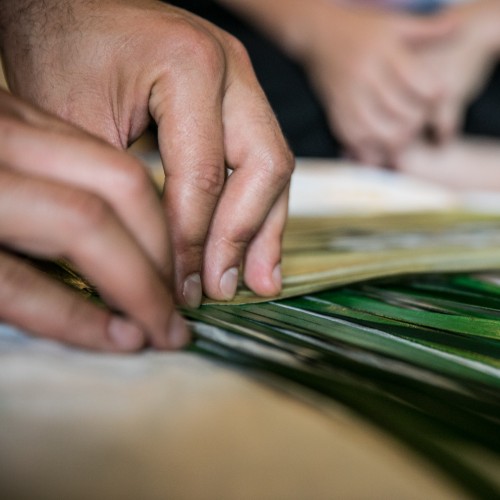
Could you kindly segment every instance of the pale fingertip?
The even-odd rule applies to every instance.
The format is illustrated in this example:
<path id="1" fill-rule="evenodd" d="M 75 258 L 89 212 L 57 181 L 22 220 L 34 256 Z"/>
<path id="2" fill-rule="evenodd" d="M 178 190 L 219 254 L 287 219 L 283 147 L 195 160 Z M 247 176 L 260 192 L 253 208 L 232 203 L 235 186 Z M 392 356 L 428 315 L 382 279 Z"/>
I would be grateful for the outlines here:
<path id="1" fill-rule="evenodd" d="M 202 291 L 201 278 L 199 273 L 193 273 L 184 281 L 182 294 L 185 302 L 187 306 L 194 309 L 198 308 L 201 304 L 202 296 Z"/>
<path id="2" fill-rule="evenodd" d="M 219 286 L 222 295 L 222 299 L 228 301 L 233 299 L 236 293 L 238 282 L 238 278 L 239 270 L 237 267 L 233 267 L 224 272 L 221 278 Z"/>
<path id="3" fill-rule="evenodd" d="M 191 335 L 186 323 L 182 316 L 176 312 L 174 312 L 170 322 L 170 326 L 168 334 L 168 338 L 169 348 L 174 349 L 179 349 L 183 347 L 188 344 L 191 339 Z"/>
<path id="4" fill-rule="evenodd" d="M 110 320 L 108 326 L 108 334 L 110 339 L 117 348 L 123 351 L 135 351 L 140 349 L 144 344 L 144 334 L 136 325 L 118 316 L 113 316 Z"/>

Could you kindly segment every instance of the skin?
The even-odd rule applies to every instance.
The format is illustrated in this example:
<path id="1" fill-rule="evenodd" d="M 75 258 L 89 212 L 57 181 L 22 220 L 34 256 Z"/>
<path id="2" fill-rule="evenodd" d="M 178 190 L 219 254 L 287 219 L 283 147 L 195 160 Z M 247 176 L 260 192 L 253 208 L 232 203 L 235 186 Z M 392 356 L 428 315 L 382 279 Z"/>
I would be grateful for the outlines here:
<path id="1" fill-rule="evenodd" d="M 499 58 L 500 52 L 500 3 L 496 0 L 482 0 L 447 8 L 447 13 L 456 25 L 457 29 L 453 39 L 443 42 L 430 50 L 421 50 L 420 55 L 434 75 L 445 83 L 445 92 L 429 118 L 429 126 L 438 140 L 436 144 L 423 139 L 414 141 L 397 159 L 396 166 L 399 170 L 458 188 L 499 190 L 497 159 L 499 155 L 500 146 L 497 140 L 482 141 L 458 135 L 467 106 L 479 93 L 486 82 L 490 71 Z"/>
<path id="2" fill-rule="evenodd" d="M 163 205 L 172 246 L 173 286 L 177 303 L 196 308 L 200 303 L 202 291 L 214 299 L 229 300 L 234 296 L 241 267 L 245 283 L 259 295 L 269 296 L 279 293 L 281 286 L 280 258 L 282 233 L 286 222 L 288 187 L 293 165 L 293 158 L 254 74 L 246 52 L 237 40 L 203 20 L 180 9 L 152 0 L 47 0 L 43 2 L 4 0 L 2 41 L 7 79 L 13 92 L 123 150 L 145 130 L 151 118 L 157 123 L 159 144 L 166 177 Z M 233 170 L 228 178 L 226 168 Z M 16 64 L 22 56 L 24 64 Z"/>
<path id="3" fill-rule="evenodd" d="M 496 0 L 478 0 L 448 7 L 440 14 L 425 18 L 370 9 L 370 1 L 347 0 L 336 4 L 330 1 L 275 0 L 271 3 L 260 0 L 218 0 L 246 18 L 260 28 L 306 69 L 329 116 L 332 130 L 345 144 L 349 156 L 366 163 L 390 166 L 415 173 L 421 171 L 442 181 L 450 172 L 449 158 L 454 157 L 457 171 L 469 167 L 463 162 L 456 163 L 455 150 L 479 151 L 477 147 L 469 148 L 469 142 L 458 136 L 467 106 L 480 92 L 500 54 L 500 2 Z M 467 185 L 467 173 L 456 172 L 448 183 Z"/>
<path id="4" fill-rule="evenodd" d="M 473 137 L 456 137 L 442 145 L 430 144 L 424 141 L 416 142 L 406 149 L 400 159 L 401 164 L 400 169 L 408 174 L 450 187 L 468 193 L 476 191 L 481 197 L 465 198 L 465 202 L 471 200 L 476 208 L 483 203 L 486 209 L 493 198 L 483 197 L 484 193 L 490 191 L 496 199 L 500 190 L 500 177 L 498 173 L 498 159 L 500 155 L 500 144 L 498 140 Z"/>
<path id="5" fill-rule="evenodd" d="M 326 111 L 332 131 L 343 143 L 349 155 L 362 162 L 377 165 L 391 165 L 401 150 L 423 130 L 431 110 L 443 92 L 442 84 L 429 73 L 426 65 L 418 56 L 415 49 L 433 46 L 453 34 L 453 23 L 445 16 L 426 18 L 365 8 L 352 8 L 326 0 L 276 0 L 271 3 L 264 0 L 219 0 L 223 4 L 249 19 L 271 37 L 294 59 L 304 67 Z"/>
<path id="6" fill-rule="evenodd" d="M 175 310 L 171 289 L 172 264 L 169 252 L 167 225 L 160 201 L 142 166 L 132 157 L 72 126 L 29 105 L 1 90 L 0 99 L 0 318 L 34 334 L 59 340 L 69 344 L 91 349 L 119 352 L 135 351 L 146 345 L 161 349 L 174 349 L 183 346 L 190 338 L 182 317 Z M 66 258 L 96 284 L 107 306 L 99 307 L 27 264 L 20 253 L 42 258 Z"/>
<path id="7" fill-rule="evenodd" d="M 453 37 L 431 47 L 422 47 L 419 51 L 422 60 L 428 67 L 430 72 L 444 84 L 444 91 L 442 97 L 437 103 L 429 119 L 429 124 L 441 144 L 449 141 L 461 128 L 467 106 L 480 92 L 487 81 L 490 73 L 500 54 L 500 3 L 496 0 L 483 0 L 450 7 L 445 11 L 456 27 Z"/>

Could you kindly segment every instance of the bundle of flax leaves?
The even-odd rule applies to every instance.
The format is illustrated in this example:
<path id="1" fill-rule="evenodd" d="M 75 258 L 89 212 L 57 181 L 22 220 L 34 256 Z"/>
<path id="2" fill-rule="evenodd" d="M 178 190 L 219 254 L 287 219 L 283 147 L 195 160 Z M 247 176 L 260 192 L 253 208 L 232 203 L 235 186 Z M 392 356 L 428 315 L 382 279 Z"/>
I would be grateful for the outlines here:
<path id="1" fill-rule="evenodd" d="M 184 311 L 196 335 L 191 349 L 203 355 L 215 356 L 237 364 L 280 375 L 341 402 L 399 438 L 434 462 L 475 497 L 500 498 L 500 282 L 491 271 L 500 270 L 500 217 L 466 214 L 443 213 L 360 218 L 291 220 L 285 237 L 283 263 L 283 295 L 263 303 L 242 286 L 233 304 L 216 304 L 208 300 L 199 310 Z M 64 280 L 83 290 L 92 290 L 69 271 Z"/>

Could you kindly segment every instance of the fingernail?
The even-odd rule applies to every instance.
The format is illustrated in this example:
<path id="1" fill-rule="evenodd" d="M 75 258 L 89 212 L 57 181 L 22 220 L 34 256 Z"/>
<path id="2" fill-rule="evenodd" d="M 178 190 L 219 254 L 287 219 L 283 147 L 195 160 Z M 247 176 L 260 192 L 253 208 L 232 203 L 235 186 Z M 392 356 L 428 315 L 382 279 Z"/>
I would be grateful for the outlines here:
<path id="1" fill-rule="evenodd" d="M 113 316 L 108 325 L 108 333 L 110 338 L 115 345 L 122 350 L 130 351 L 139 349 L 144 344 L 144 336 L 142 331 L 134 324 L 118 316 Z"/>
<path id="2" fill-rule="evenodd" d="M 186 345 L 190 341 L 191 335 L 187 327 L 185 320 L 176 312 L 174 312 L 171 319 L 170 323 L 170 327 L 168 335 L 169 343 L 169 347 L 173 349 L 178 349 Z"/>
<path id="3" fill-rule="evenodd" d="M 199 307 L 201 303 L 202 297 L 202 293 L 201 278 L 198 273 L 193 273 L 184 281 L 183 290 L 183 297 L 186 304 L 191 308 L 195 309 Z"/>
<path id="4" fill-rule="evenodd" d="M 282 278 L 281 265 L 277 264 L 274 269 L 272 274 L 272 278 L 275 285 L 280 291 L 282 287 Z"/>
<path id="5" fill-rule="evenodd" d="M 227 270 L 222 276 L 220 282 L 220 289 L 222 293 L 224 300 L 232 300 L 235 295 L 238 283 L 238 277 L 239 271 L 237 267 L 234 267 Z"/>

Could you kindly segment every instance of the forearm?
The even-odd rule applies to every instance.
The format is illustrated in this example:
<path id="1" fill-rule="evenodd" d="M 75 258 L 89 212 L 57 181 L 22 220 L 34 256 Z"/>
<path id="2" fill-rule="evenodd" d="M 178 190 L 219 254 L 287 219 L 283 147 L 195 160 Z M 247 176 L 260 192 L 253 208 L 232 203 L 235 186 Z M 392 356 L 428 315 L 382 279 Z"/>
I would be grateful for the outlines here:
<path id="1" fill-rule="evenodd" d="M 275 42 L 291 57 L 295 59 L 302 59 L 306 50 L 310 29 L 314 30 L 318 16 L 322 16 L 322 12 L 327 12 L 334 22 L 336 11 L 342 10 L 329 0 L 241 0 L 217 0 L 218 2 L 250 22 Z"/>

